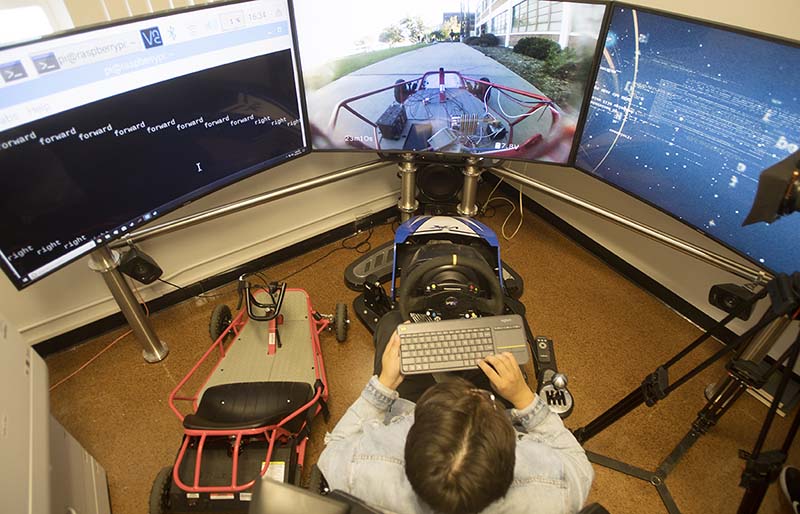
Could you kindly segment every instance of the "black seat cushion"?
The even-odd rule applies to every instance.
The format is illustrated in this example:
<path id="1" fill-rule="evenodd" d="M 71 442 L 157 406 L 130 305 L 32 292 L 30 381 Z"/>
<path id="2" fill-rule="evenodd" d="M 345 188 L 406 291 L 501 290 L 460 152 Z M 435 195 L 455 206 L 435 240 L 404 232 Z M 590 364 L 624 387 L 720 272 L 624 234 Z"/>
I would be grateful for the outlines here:
<path id="1" fill-rule="evenodd" d="M 313 397 L 314 391 L 310 384 L 302 382 L 249 382 L 226 384 L 210 387 L 204 393 L 196 413 L 188 415 L 184 418 L 183 424 L 186 429 L 207 430 L 249 429 L 276 424 L 306 403 Z M 292 432 L 298 431 L 306 415 L 299 415 L 287 424 L 286 429 Z"/>

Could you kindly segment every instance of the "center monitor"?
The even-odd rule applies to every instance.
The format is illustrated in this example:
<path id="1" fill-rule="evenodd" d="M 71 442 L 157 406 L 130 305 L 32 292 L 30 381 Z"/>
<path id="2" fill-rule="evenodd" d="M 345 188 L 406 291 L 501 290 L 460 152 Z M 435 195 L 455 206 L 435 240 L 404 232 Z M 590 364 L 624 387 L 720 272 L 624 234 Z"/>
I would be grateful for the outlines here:
<path id="1" fill-rule="evenodd" d="M 289 0 L 258 0 L 218 4 L 94 27 L 0 50 L 0 172 L 4 189 L 0 204 L 0 265 L 18 289 L 27 286 L 89 252 L 201 196 L 309 151 Z"/>
<path id="2" fill-rule="evenodd" d="M 383 0 L 367 3 L 357 0 L 342 0 L 335 2 L 297 1 L 295 7 L 313 149 L 318 150 L 359 150 L 386 153 L 428 153 L 569 163 L 573 152 L 574 134 L 584 105 L 606 9 L 605 4 L 569 1 L 524 0 L 520 1 L 407 0 L 402 2 Z"/>

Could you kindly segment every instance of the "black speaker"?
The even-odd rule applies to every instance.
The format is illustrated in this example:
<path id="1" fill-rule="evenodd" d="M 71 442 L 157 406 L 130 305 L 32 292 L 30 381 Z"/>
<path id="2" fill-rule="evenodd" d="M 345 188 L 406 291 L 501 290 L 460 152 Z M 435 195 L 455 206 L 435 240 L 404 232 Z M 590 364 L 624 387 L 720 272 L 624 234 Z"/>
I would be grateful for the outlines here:
<path id="1" fill-rule="evenodd" d="M 136 248 L 130 248 L 127 252 L 123 253 L 118 266 L 119 271 L 132 278 L 144 284 L 150 284 L 159 278 L 164 273 L 151 257 L 140 250 Z"/>
<path id="2" fill-rule="evenodd" d="M 443 214 L 454 212 L 459 202 L 459 194 L 463 185 L 463 176 L 462 167 L 437 164 L 426 164 L 420 166 L 417 172 L 416 183 L 418 191 L 418 200 L 423 207 L 426 213 Z"/>
<path id="3" fill-rule="evenodd" d="M 753 293 L 744 287 L 734 284 L 716 284 L 710 289 L 708 303 L 730 314 L 739 309 L 741 305 L 753 297 Z M 754 304 L 743 312 L 741 312 L 736 316 L 745 321 L 749 319 L 754 309 Z"/>

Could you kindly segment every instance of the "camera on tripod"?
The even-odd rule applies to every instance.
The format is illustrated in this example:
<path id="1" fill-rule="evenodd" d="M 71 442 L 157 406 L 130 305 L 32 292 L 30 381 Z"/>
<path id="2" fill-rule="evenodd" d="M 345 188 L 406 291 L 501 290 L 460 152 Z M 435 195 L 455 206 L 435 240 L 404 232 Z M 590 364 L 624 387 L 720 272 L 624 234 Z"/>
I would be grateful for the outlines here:
<path id="1" fill-rule="evenodd" d="M 709 292 L 708 300 L 710 304 L 730 314 L 736 313 L 737 317 L 745 321 L 749 319 L 752 314 L 755 304 L 749 302 L 749 306 L 743 310 L 742 305 L 747 304 L 754 294 L 748 288 L 735 284 L 719 284 L 712 286 Z"/>

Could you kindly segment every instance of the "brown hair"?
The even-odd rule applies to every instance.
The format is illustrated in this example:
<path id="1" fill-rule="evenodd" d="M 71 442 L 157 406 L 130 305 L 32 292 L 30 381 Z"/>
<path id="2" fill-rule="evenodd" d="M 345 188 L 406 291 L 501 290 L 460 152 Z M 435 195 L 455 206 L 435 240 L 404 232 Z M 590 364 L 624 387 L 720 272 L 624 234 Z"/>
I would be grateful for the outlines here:
<path id="1" fill-rule="evenodd" d="M 505 495 L 513 479 L 516 443 L 515 432 L 501 405 L 497 407 L 485 392 L 475 388 L 469 381 L 458 378 L 432 386 L 422 395 L 415 409 L 415 420 L 409 431 L 405 446 L 405 471 L 412 488 L 421 499 L 436 511 L 446 514 L 464 513 L 468 514 L 480 512 L 490 504 Z"/>

